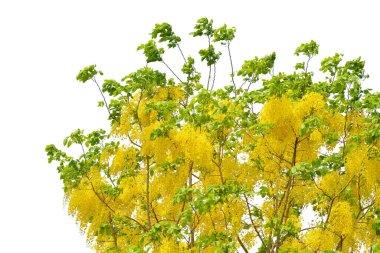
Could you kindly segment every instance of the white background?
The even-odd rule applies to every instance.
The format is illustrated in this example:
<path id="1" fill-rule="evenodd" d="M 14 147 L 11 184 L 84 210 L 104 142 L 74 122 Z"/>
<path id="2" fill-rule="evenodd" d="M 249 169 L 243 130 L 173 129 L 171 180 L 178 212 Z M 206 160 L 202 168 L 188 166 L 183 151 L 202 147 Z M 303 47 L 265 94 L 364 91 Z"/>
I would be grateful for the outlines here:
<path id="1" fill-rule="evenodd" d="M 34 0 L 0 0 L 0 212 L 0 252 L 90 252 L 73 219 L 68 217 L 62 200 L 63 196 L 62 185 L 54 167 L 48 164 L 44 149 L 47 143 L 61 144 L 64 137 L 77 128 L 91 130 L 108 127 L 106 110 L 95 107 L 100 98 L 95 85 L 79 83 L 74 79 L 79 70 L 85 66 L 95 64 L 106 73 L 104 77 L 118 79 L 144 65 L 144 57 L 135 48 L 141 43 L 146 42 L 155 23 L 168 22 L 172 24 L 176 33 L 183 38 L 182 46 L 186 55 L 206 46 L 206 41 L 188 36 L 198 18 L 205 17 L 213 18 L 216 27 L 226 23 L 237 28 L 236 38 L 233 42 L 232 49 L 236 70 L 244 60 L 277 51 L 277 63 L 276 72 L 290 69 L 295 63 L 294 50 L 299 44 L 313 39 L 320 44 L 320 56 L 311 63 L 311 68 L 317 71 L 321 59 L 337 52 L 345 53 L 345 60 L 360 56 L 366 61 L 370 79 L 364 85 L 379 90 L 380 76 L 379 66 L 380 58 L 379 26 L 380 22 L 379 8 L 375 1 L 306 1 L 244 1 L 240 0 L 220 1 L 195 0 L 183 1 L 118 1 L 78 0 L 74 1 Z M 222 69 L 217 80 L 219 87 L 228 83 L 228 71 Z M 182 63 L 178 55 L 177 61 L 170 57 L 168 63 L 178 69 Z"/>

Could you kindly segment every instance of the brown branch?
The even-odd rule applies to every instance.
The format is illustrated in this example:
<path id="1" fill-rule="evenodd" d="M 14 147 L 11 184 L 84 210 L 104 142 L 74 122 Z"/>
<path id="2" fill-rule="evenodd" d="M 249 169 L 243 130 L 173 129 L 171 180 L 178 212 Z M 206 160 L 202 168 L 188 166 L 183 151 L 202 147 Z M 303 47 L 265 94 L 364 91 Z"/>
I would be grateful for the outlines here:
<path id="1" fill-rule="evenodd" d="M 284 158 L 284 157 L 282 154 L 281 156 L 279 155 L 275 152 L 269 150 L 269 146 L 268 149 L 269 154 L 270 154 L 278 158 L 279 159 L 281 160 L 279 161 L 284 161 L 290 165 L 292 165 L 292 162 Z"/>
<path id="2" fill-rule="evenodd" d="M 246 247 L 238 235 L 237 236 L 238 241 L 242 248 L 245 253 L 249 253 L 248 249 Z"/>
<path id="3" fill-rule="evenodd" d="M 331 200 L 333 199 L 330 195 L 325 192 L 322 188 L 318 186 L 313 176 L 312 179 L 312 180 L 314 184 L 318 190 L 323 191 L 321 192 Z"/>
<path id="4" fill-rule="evenodd" d="M 153 215 L 157 223 L 161 222 L 159 221 L 165 221 L 163 220 L 159 220 L 153 207 L 153 205 L 151 209 L 153 214 Z"/>
<path id="5" fill-rule="evenodd" d="M 315 226 L 306 228 L 300 230 L 300 232 L 309 230 L 318 228 Z"/>
<path id="6" fill-rule="evenodd" d="M 132 140 L 129 134 L 127 136 L 129 140 L 131 143 L 139 148 L 141 148 L 141 145 L 138 144 Z"/>
<path id="7" fill-rule="evenodd" d="M 327 215 L 325 223 L 327 223 L 329 220 L 332 208 L 334 202 L 336 197 L 332 198 L 329 206 Z"/>
<path id="8" fill-rule="evenodd" d="M 284 219 L 285 215 L 287 211 L 288 204 L 291 204 L 289 203 L 288 202 L 289 199 L 291 188 L 292 190 L 291 183 L 293 181 L 293 177 L 291 176 L 289 176 L 289 178 L 286 188 L 285 196 L 284 205 L 280 221 L 279 225 L 281 225 Z M 280 203 L 280 207 L 281 205 L 282 200 Z"/>
<path id="9" fill-rule="evenodd" d="M 244 193 L 243 195 L 245 199 L 246 205 L 248 209 L 249 215 L 250 220 L 253 227 L 260 240 L 264 246 L 265 247 L 266 247 L 266 243 L 265 243 L 264 239 L 258 230 L 251 216 L 251 208 L 250 210 L 248 199 L 246 195 Z"/>
<path id="10" fill-rule="evenodd" d="M 375 204 L 375 199 L 373 199 L 370 204 L 366 205 L 368 206 L 363 207 L 363 210 L 360 210 L 364 213 L 363 214 L 358 220 L 361 220 L 365 217 L 369 210 L 369 208 Z M 359 213 L 358 216 L 360 213 L 359 211 Z"/>
<path id="11" fill-rule="evenodd" d="M 145 227 L 145 226 L 135 219 L 129 216 L 123 216 L 126 218 L 134 222 L 138 225 L 145 231 L 149 230 Z"/>
<path id="12" fill-rule="evenodd" d="M 340 191 L 337 195 L 337 197 L 346 189 L 351 182 L 355 176 L 354 174 L 349 181 L 347 183 Z"/>
<path id="13" fill-rule="evenodd" d="M 87 174 L 86 173 L 86 177 L 90 183 L 92 190 L 97 197 L 110 211 L 114 213 L 115 211 L 106 201 L 95 189 L 93 184 Z"/>
<path id="14" fill-rule="evenodd" d="M 330 215 L 333 203 L 336 198 L 340 196 L 340 195 L 348 186 L 351 182 L 355 176 L 355 175 L 351 177 L 351 178 L 343 188 L 341 189 L 339 193 L 332 198 L 329 208 L 328 213 L 328 215 L 325 222 L 326 223 L 328 222 Z"/>
<path id="15" fill-rule="evenodd" d="M 219 176 L 221 180 L 222 184 L 224 184 L 224 180 L 222 172 L 222 168 L 221 165 L 214 160 L 212 158 L 212 163 L 213 163 L 217 166 L 219 173 L 220 174 L 214 176 Z"/>

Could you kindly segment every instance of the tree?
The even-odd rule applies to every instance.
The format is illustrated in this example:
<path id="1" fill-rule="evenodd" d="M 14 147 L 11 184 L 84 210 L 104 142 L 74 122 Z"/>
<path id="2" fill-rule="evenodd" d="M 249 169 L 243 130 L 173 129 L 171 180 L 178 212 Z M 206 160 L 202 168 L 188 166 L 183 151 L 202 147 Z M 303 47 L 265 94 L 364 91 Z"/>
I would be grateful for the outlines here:
<path id="1" fill-rule="evenodd" d="M 196 24 L 192 36 L 206 38 L 207 47 L 199 51 L 200 59 L 209 67 L 203 85 L 193 57 L 185 57 L 180 45 L 181 40 L 167 23 L 157 24 L 151 33 L 152 39 L 138 47 L 146 57 L 147 65 L 117 81 L 105 78 L 101 88 L 96 80 L 104 74 L 92 65 L 80 71 L 76 79 L 84 83 L 91 80 L 97 85 L 103 98 L 98 106 L 105 106 L 109 113 L 110 131 L 98 130 L 87 134 L 78 129 L 64 139 L 64 146 L 80 145 L 83 153 L 74 158 L 53 145 L 45 146 L 49 162 L 55 161 L 63 183 L 69 214 L 75 217 L 81 229 L 97 252 L 237 252 L 249 252 L 255 248 L 260 252 L 359 252 L 362 248 L 378 250 L 380 230 L 380 116 L 379 112 L 380 94 L 362 87 L 361 82 L 368 77 L 364 69 L 365 62 L 360 58 L 344 61 L 342 53 L 323 59 L 320 70 L 325 76 L 325 80 L 315 81 L 308 62 L 318 53 L 319 45 L 313 41 L 299 45 L 294 53 L 302 60 L 295 65 L 294 73 L 274 73 L 275 53 L 245 61 L 239 71 L 234 70 L 230 47 L 236 30 L 225 25 L 215 29 L 212 20 L 201 18 Z M 218 44 L 226 47 L 230 63 L 230 85 L 214 90 L 216 67 L 222 53 L 217 50 Z M 163 59 L 165 48 L 159 47 L 160 43 L 171 49 L 178 49 L 184 63 L 179 76 Z M 152 63 L 165 65 L 169 71 L 168 75 L 150 67 Z M 306 222 L 303 218 L 305 214 L 313 214 L 313 220 Z"/>

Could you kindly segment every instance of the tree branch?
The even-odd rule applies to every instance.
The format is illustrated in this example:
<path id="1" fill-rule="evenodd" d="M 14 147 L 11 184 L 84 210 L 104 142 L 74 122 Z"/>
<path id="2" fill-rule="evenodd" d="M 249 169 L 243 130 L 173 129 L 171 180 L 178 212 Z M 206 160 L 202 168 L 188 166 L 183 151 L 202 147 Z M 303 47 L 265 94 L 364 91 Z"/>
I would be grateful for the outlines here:
<path id="1" fill-rule="evenodd" d="M 92 81 L 97 85 L 99 92 L 100 92 L 106 107 L 109 114 L 110 117 L 111 115 L 111 114 L 108 104 L 102 91 L 98 83 L 95 78 L 94 76 L 92 79 Z"/>
<path id="2" fill-rule="evenodd" d="M 180 83 L 184 83 L 182 81 L 175 73 L 165 62 L 165 61 L 162 60 L 162 62 L 170 71 L 179 81 Z"/>
<path id="3" fill-rule="evenodd" d="M 213 76 L 213 80 L 211 88 L 212 91 L 213 89 L 215 84 L 216 74 L 216 64 L 213 64 L 214 73 Z"/>
<path id="4" fill-rule="evenodd" d="M 258 230 L 251 216 L 251 210 L 249 206 L 249 202 L 247 196 L 244 194 L 243 194 L 249 214 L 249 218 L 254 229 L 260 240 L 266 249 L 266 244 L 264 239 L 260 232 Z"/>
<path id="5" fill-rule="evenodd" d="M 232 59 L 230 47 L 230 41 L 227 41 L 227 47 L 229 55 L 231 70 L 231 77 L 234 88 L 235 98 L 237 94 L 237 90 L 236 85 L 234 79 L 234 71 Z"/>
<path id="6" fill-rule="evenodd" d="M 246 247 L 240 238 L 238 234 L 237 237 L 238 241 L 242 248 L 245 253 L 249 253 L 248 249 Z"/>
<path id="7" fill-rule="evenodd" d="M 176 45 L 180 52 L 184 60 L 185 64 L 187 64 L 187 62 L 186 57 L 185 57 L 181 48 L 179 44 L 177 42 Z"/>

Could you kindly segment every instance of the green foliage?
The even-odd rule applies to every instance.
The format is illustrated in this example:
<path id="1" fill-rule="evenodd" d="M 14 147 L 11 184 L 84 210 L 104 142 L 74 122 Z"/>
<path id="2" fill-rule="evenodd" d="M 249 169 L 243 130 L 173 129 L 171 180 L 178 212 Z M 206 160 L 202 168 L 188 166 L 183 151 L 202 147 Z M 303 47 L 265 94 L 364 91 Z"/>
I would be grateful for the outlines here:
<path id="1" fill-rule="evenodd" d="M 152 39 L 156 39 L 157 37 L 161 38 L 159 40 L 159 42 L 167 42 L 169 48 L 173 48 L 177 46 L 177 45 L 181 40 L 181 38 L 175 35 L 173 31 L 172 32 L 172 27 L 170 24 L 166 23 L 161 23 L 163 24 L 156 24 L 151 34 L 152 35 Z"/>
<path id="2" fill-rule="evenodd" d="M 328 71 L 331 74 L 329 75 L 333 77 L 336 75 L 338 68 L 339 65 L 342 60 L 343 54 L 339 54 L 337 52 L 334 56 L 323 59 L 321 63 L 321 67 L 320 70 L 325 73 Z"/>
<path id="3" fill-rule="evenodd" d="M 66 193 L 78 185 L 83 176 L 89 171 L 91 167 L 98 164 L 101 149 L 104 140 L 108 137 L 105 130 L 100 129 L 92 132 L 87 135 L 85 135 L 83 130 L 77 129 L 68 136 L 64 138 L 63 145 L 68 148 L 75 144 L 81 146 L 83 153 L 76 159 L 68 155 L 51 144 L 46 146 L 45 150 L 48 156 L 49 163 L 54 161 L 60 163 L 56 170 L 60 173 L 60 177 L 64 184 L 64 189 Z M 84 147 L 85 147 L 89 150 L 85 153 Z M 116 143 L 110 142 L 114 145 Z"/>
<path id="4" fill-rule="evenodd" d="M 372 252 L 375 253 L 379 253 L 380 251 L 380 243 L 376 244 L 376 245 L 372 247 Z"/>
<path id="5" fill-rule="evenodd" d="M 148 63 L 153 62 L 162 61 L 162 54 L 165 52 L 163 48 L 158 48 L 155 41 L 153 40 L 149 40 L 146 44 L 142 44 L 136 49 L 139 50 L 143 50 L 143 52 L 146 57 L 147 64 Z"/>
<path id="6" fill-rule="evenodd" d="M 218 253 L 222 253 L 235 252 L 237 249 L 236 244 L 232 238 L 232 236 L 227 233 L 217 232 L 215 232 L 210 235 L 204 236 L 202 236 L 198 238 L 196 244 L 199 250 L 206 248 L 210 246 L 215 246 L 216 248 L 215 252 Z"/>
<path id="7" fill-rule="evenodd" d="M 79 73 L 76 78 L 79 81 L 84 83 L 89 80 L 93 78 L 94 78 L 94 76 L 98 74 L 103 75 L 103 72 L 101 71 L 96 70 L 96 65 L 90 65 L 90 66 L 83 68 Z"/>
<path id="8" fill-rule="evenodd" d="M 208 18 L 204 17 L 204 18 L 199 19 L 194 27 L 194 31 L 195 32 L 189 33 L 195 37 L 204 35 L 208 37 L 212 37 L 214 33 L 213 22 L 212 18 L 210 21 Z"/>
<path id="9" fill-rule="evenodd" d="M 295 51 L 295 55 L 299 56 L 301 54 L 309 57 L 309 58 L 314 56 L 318 54 L 319 46 L 315 41 L 312 40 L 308 43 L 302 43 Z"/>
<path id="10" fill-rule="evenodd" d="M 124 90 L 124 87 L 118 82 L 112 79 L 105 79 L 102 88 L 102 92 L 107 93 L 111 96 L 115 97 L 116 96 L 120 95 Z"/>
<path id="11" fill-rule="evenodd" d="M 183 66 L 181 70 L 183 73 L 187 75 L 187 82 L 190 83 L 199 83 L 201 76 L 201 74 L 195 70 L 195 59 L 189 56 Z M 193 93 L 192 89 L 188 86 L 190 85 L 185 85 L 184 88 L 187 94 L 192 95 Z"/>
<path id="12" fill-rule="evenodd" d="M 207 62 L 207 66 L 210 66 L 216 64 L 216 63 L 219 59 L 221 54 L 220 52 L 216 52 L 214 47 L 215 46 L 211 45 L 209 47 L 205 49 L 201 49 L 199 52 L 199 53 L 201 57 L 201 61 L 205 61 L 204 60 Z"/>
<path id="13" fill-rule="evenodd" d="M 261 75 L 265 75 L 269 73 L 273 68 L 276 57 L 276 53 L 274 51 L 272 54 L 265 56 L 261 58 L 256 57 L 253 59 L 244 61 L 242 67 L 237 73 L 238 76 L 243 76 L 244 80 L 249 81 L 254 83 L 258 81 L 260 76 Z"/>
<path id="14" fill-rule="evenodd" d="M 122 77 L 122 81 L 126 83 L 128 85 L 124 88 L 127 92 L 127 93 L 131 94 L 140 89 L 145 91 L 146 92 L 150 95 L 152 92 L 154 87 L 159 86 L 165 86 L 167 83 L 166 74 L 153 69 L 149 67 L 139 68 L 136 72 L 133 72 L 123 78 Z"/>
<path id="15" fill-rule="evenodd" d="M 236 30 L 235 27 L 229 28 L 228 29 L 226 24 L 225 23 L 222 27 L 215 29 L 214 34 L 214 42 L 221 42 L 223 45 L 233 40 L 234 39 Z"/>

